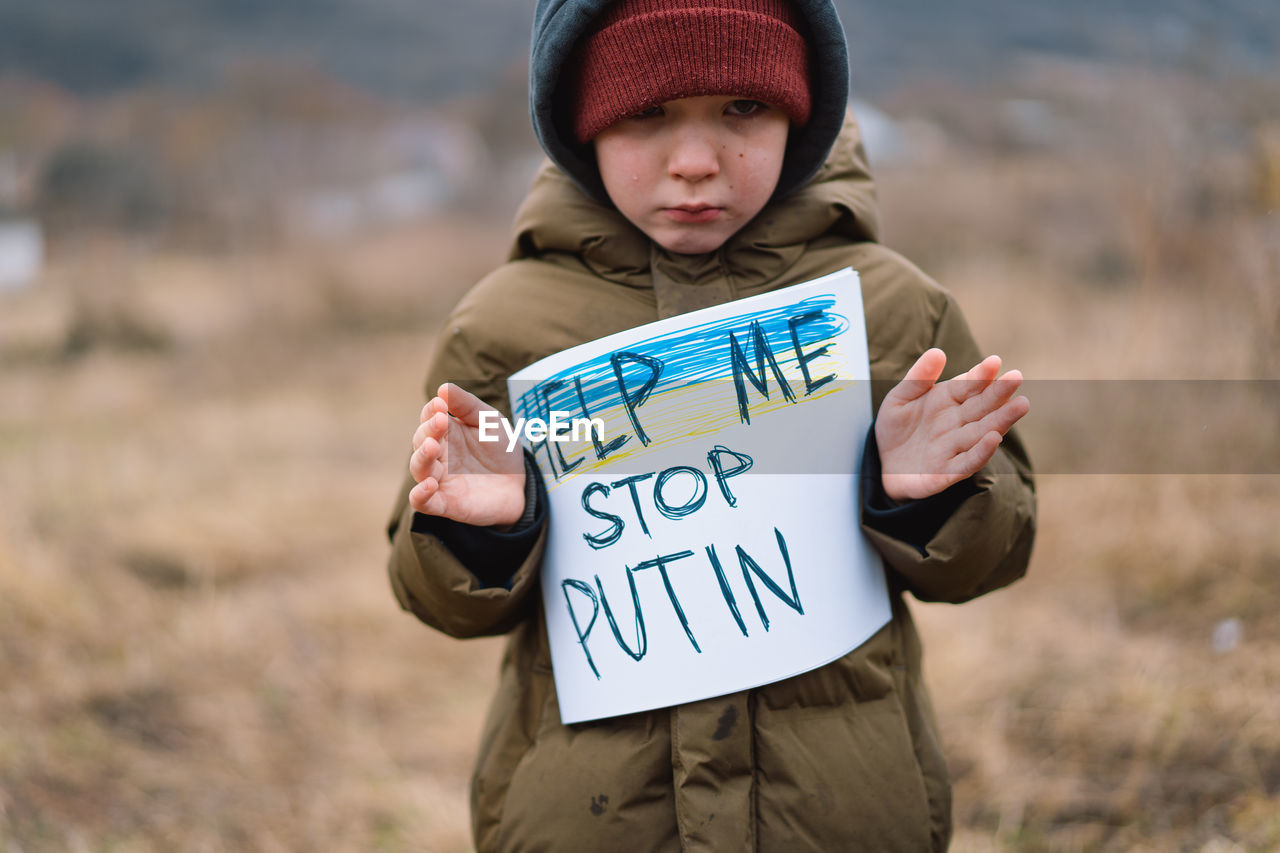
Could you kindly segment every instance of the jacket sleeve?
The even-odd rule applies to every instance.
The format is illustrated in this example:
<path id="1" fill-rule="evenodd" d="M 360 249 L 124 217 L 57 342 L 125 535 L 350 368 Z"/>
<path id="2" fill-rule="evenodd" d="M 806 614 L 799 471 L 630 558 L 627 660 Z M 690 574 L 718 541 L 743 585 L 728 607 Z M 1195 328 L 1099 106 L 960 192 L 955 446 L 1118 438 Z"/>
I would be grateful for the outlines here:
<path id="1" fill-rule="evenodd" d="M 520 559 L 520 552 L 529 548 L 525 543 L 514 554 L 508 543 L 495 540 L 492 552 L 482 557 L 483 548 L 458 546 L 458 542 L 476 543 L 476 536 L 452 537 L 435 520 L 417 514 L 408 503 L 408 494 L 415 482 L 406 474 L 386 528 L 392 545 L 388 568 L 392 589 L 400 606 L 428 625 L 457 638 L 506 633 L 527 616 L 536 599 L 540 564 L 546 541 L 546 513 L 542 511 L 533 547 Z M 492 355 L 493 349 L 474 340 L 456 314 L 438 340 L 427 377 L 426 392 L 428 399 L 443 382 L 453 382 L 479 396 L 509 417 L 510 409 L 506 388 L 507 367 Z M 492 580 L 500 575 L 506 580 L 499 585 Z M 519 560 L 512 573 L 510 563 Z M 454 551 L 445 541 L 454 541 Z"/>
<path id="2" fill-rule="evenodd" d="M 932 512 L 879 510 L 864 501 L 861 525 L 889 568 L 914 595 L 924 601 L 962 602 L 1013 582 L 1026 572 L 1035 532 L 1036 504 L 1032 467 L 1016 430 L 1011 430 L 989 463 L 969 479 L 930 499 Z M 949 296 L 935 327 L 932 344 L 947 353 L 947 378 L 963 372 L 983 358 L 956 303 Z M 868 453 L 875 452 L 874 441 L 868 441 Z M 878 459 L 872 461 L 878 475 Z"/>

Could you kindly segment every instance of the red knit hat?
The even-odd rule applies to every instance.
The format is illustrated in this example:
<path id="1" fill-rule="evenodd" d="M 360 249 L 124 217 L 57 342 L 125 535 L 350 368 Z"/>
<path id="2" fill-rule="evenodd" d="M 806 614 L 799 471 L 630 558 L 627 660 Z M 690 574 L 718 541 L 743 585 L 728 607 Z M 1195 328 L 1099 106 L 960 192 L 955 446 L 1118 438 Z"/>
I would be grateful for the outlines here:
<path id="1" fill-rule="evenodd" d="M 797 127 L 806 124 L 810 113 L 808 49 L 800 30 L 801 22 L 786 0 L 622 0 L 607 9 L 575 48 L 575 56 L 568 66 L 569 80 L 565 92 L 572 98 L 573 132 L 578 143 L 586 143 L 615 122 L 670 100 L 703 95 L 732 94 L 759 100 L 784 111 Z"/>

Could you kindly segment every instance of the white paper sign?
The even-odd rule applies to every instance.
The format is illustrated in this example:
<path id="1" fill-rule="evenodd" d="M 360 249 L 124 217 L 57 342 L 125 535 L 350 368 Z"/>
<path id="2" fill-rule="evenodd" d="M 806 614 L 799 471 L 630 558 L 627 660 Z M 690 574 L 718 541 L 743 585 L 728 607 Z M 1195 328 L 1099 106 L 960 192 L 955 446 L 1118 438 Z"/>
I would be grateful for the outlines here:
<path id="1" fill-rule="evenodd" d="M 530 442 L 550 495 L 550 531 L 542 572 L 542 589 L 559 706 L 565 723 L 618 715 L 721 695 L 785 679 L 832 662 L 863 643 L 891 618 L 881 560 L 859 532 L 858 472 L 864 441 L 872 419 L 865 323 L 858 276 L 847 269 L 804 284 L 660 321 L 560 352 L 516 373 L 508 383 L 515 417 L 553 422 L 561 440 L 534 431 Z"/>

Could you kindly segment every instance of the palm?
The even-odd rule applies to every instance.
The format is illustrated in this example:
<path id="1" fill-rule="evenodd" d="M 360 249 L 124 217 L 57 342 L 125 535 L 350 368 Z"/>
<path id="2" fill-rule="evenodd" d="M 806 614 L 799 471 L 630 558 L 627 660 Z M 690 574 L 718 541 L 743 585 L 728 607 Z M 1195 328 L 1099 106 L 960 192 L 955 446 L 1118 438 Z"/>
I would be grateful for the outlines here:
<path id="1" fill-rule="evenodd" d="M 1016 369 L 997 378 L 1001 360 L 993 355 L 956 378 L 938 384 L 946 359 L 941 350 L 932 349 L 924 353 L 899 384 L 886 397 L 878 413 L 875 427 L 885 493 L 894 500 L 918 499 L 938 493 L 978 471 L 993 456 L 1007 430 L 1030 409 L 1025 397 L 1012 397 L 1022 381 L 1021 375 Z"/>

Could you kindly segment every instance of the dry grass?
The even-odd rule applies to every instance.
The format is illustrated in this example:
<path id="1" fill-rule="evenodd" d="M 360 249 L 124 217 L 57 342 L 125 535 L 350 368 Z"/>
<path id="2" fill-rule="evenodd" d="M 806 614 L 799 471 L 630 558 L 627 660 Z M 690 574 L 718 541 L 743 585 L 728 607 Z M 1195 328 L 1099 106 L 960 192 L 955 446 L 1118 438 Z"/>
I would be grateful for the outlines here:
<path id="1" fill-rule="evenodd" d="M 436 223 L 351 244 L 226 257 L 167 256 L 109 240 L 70 246 L 37 291 L 2 298 L 0 322 L 0 848 L 8 850 L 467 850 L 466 779 L 500 650 L 495 641 L 452 643 L 396 610 L 385 580 L 381 525 L 402 465 L 430 335 L 456 294 L 502 256 L 499 230 L 475 223 Z M 1030 577 L 1011 589 L 959 608 L 917 607 L 929 650 L 928 669 L 957 782 L 957 850 L 1275 850 L 1280 838 L 1280 632 L 1273 617 L 1280 579 L 1280 476 L 1082 476 L 1063 473 L 1041 477 L 1042 528 Z M 957 291 L 980 339 L 1035 376 L 1275 378 L 1277 369 L 1275 224 L 1236 208 L 1196 222 L 1154 216 L 1154 207 L 1123 203 L 1128 183 L 1098 172 L 1085 179 L 1043 154 L 998 162 L 942 163 L 883 176 L 890 239 Z M 1244 640 L 1230 651 L 1213 650 L 1214 628 L 1237 618 Z M 1240 412 L 1240 423 L 1274 429 L 1275 412 Z"/>
<path id="2" fill-rule="evenodd" d="M 4 324 L 26 329 L 26 340 L 7 335 L 0 445 L 5 484 L 0 507 L 0 837 L 6 850 L 128 850 L 467 849 L 465 780 L 496 662 L 494 643 L 454 645 L 398 613 L 382 572 L 386 552 L 379 532 L 403 461 L 430 330 L 442 306 L 501 253 L 490 230 L 439 225 L 343 250 L 217 261 L 132 255 L 113 245 L 89 247 L 30 295 L 8 299 Z M 142 348 L 119 329 L 151 329 Z M 80 290 L 93 291 L 94 306 L 82 308 Z"/>
<path id="3" fill-rule="evenodd" d="M 1239 396 L 1237 410 L 1210 413 L 1219 446 L 1195 445 L 1201 418 L 1170 406 L 1164 423 L 1132 408 L 1099 412 L 1088 407 L 1090 382 L 1031 384 L 1033 407 L 1025 432 L 1043 471 L 1039 480 L 1041 527 L 1029 577 L 1010 589 L 961 607 L 916 607 L 928 652 L 927 667 L 955 777 L 958 851 L 1014 850 L 1267 851 L 1280 849 L 1280 635 L 1274 616 L 1280 596 L 1280 381 L 1280 221 L 1225 199 L 1207 213 L 1177 203 L 1199 186 L 1190 170 L 1156 184 L 1153 175 L 1168 166 L 1118 158 L 1086 165 L 1058 156 L 1037 155 L 888 173 L 883 181 L 890 241 L 925 260 L 928 269 L 957 292 L 979 339 L 1033 377 L 1076 380 L 1126 379 L 1271 380 L 1260 397 Z M 1154 471 L 1271 471 L 1230 475 L 1080 475 L 1072 472 L 1081 459 L 1121 461 L 1138 456 Z M 1214 640 L 1226 623 L 1238 631 L 1238 645 Z M 1171 388 L 1202 397 L 1212 382 Z M 1107 423 L 1142 425 L 1117 434 L 1099 430 Z M 1166 206 L 1149 197 L 1148 186 L 1170 196 Z M 1098 453 L 1097 441 L 1124 443 Z M 1231 181 L 1214 188 L 1231 197 Z M 1130 383 L 1135 396 L 1152 386 Z"/>

